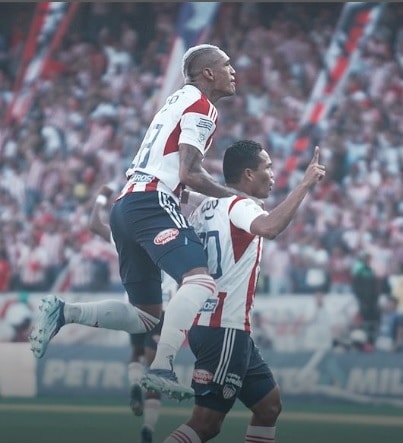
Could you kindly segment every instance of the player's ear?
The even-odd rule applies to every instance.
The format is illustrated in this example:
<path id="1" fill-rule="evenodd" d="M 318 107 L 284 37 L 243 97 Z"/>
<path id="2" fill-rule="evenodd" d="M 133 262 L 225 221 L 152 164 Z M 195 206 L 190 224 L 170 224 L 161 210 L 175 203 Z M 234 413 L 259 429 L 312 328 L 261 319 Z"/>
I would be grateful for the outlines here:
<path id="1" fill-rule="evenodd" d="M 212 69 L 208 67 L 207 67 L 203 69 L 203 76 L 210 80 L 213 80 L 214 78 L 214 74 Z"/>
<path id="2" fill-rule="evenodd" d="M 249 181 L 252 181 L 253 179 L 253 173 L 254 171 L 250 168 L 246 168 L 243 173 L 244 177 Z"/>

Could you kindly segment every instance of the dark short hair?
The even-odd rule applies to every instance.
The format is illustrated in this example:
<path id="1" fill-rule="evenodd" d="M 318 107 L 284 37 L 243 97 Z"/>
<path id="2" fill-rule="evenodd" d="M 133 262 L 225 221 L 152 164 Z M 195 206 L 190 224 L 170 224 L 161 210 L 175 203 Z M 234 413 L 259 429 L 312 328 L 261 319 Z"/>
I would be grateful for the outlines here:
<path id="1" fill-rule="evenodd" d="M 244 170 L 248 168 L 255 170 L 257 169 L 261 160 L 259 155 L 263 148 L 260 143 L 250 140 L 241 140 L 234 143 L 225 150 L 223 161 L 223 170 L 224 178 L 226 183 L 239 183 Z"/>

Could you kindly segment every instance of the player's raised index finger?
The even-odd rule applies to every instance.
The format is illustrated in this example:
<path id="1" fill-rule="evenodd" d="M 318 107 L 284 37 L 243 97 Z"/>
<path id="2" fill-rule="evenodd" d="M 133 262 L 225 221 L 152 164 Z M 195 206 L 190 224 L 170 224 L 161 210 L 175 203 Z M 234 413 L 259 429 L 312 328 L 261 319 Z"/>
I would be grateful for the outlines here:
<path id="1" fill-rule="evenodd" d="M 319 154 L 320 150 L 319 146 L 315 146 L 314 155 L 312 160 L 314 163 L 318 163 L 319 161 Z"/>

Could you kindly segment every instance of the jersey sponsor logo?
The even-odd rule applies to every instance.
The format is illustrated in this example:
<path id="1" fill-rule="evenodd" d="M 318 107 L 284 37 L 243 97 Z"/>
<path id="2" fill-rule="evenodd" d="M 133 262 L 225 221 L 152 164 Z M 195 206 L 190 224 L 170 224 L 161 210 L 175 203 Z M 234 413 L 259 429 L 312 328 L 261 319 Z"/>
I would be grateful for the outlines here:
<path id="1" fill-rule="evenodd" d="M 207 384 L 211 382 L 213 378 L 213 374 L 206 370 L 200 369 L 195 369 L 193 373 L 192 379 L 195 383 L 202 384 Z"/>
<path id="2" fill-rule="evenodd" d="M 209 200 L 204 203 L 201 209 L 202 214 L 204 214 L 204 218 L 207 220 L 209 220 L 213 218 L 214 216 L 214 209 L 218 206 L 219 202 L 217 199 L 215 200 Z"/>
<path id="3" fill-rule="evenodd" d="M 242 381 L 240 376 L 234 373 L 227 373 L 225 380 L 225 383 L 231 384 L 236 386 L 240 388 L 242 385 Z"/>
<path id="4" fill-rule="evenodd" d="M 211 130 L 213 126 L 213 122 L 207 119 L 201 117 L 196 125 L 198 129 L 198 140 L 200 143 L 205 142 L 210 135 L 211 134 Z"/>
<path id="5" fill-rule="evenodd" d="M 200 118 L 196 125 L 197 127 L 209 130 L 210 131 L 213 126 L 213 122 L 211 120 L 200 117 Z"/>
<path id="6" fill-rule="evenodd" d="M 157 235 L 154 239 L 154 244 L 157 245 L 164 245 L 169 242 L 175 239 L 179 234 L 179 230 L 174 228 L 170 228 L 162 231 L 159 233 Z"/>
<path id="7" fill-rule="evenodd" d="M 144 173 L 136 172 L 130 178 L 131 182 L 142 183 L 149 183 L 153 181 L 154 177 Z"/>
<path id="8" fill-rule="evenodd" d="M 218 302 L 218 299 L 216 299 L 210 298 L 212 299 L 207 299 L 200 310 L 202 312 L 215 312 Z"/>

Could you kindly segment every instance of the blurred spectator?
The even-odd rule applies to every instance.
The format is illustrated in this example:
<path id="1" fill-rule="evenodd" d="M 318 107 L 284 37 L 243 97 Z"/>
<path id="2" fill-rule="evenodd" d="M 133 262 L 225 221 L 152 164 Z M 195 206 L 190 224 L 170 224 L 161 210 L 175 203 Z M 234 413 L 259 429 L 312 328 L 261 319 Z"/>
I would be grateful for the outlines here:
<path id="1" fill-rule="evenodd" d="M 350 254 L 346 251 L 342 244 L 336 244 L 331 252 L 329 259 L 329 267 L 330 285 L 329 292 L 334 293 L 351 293 L 351 270 L 352 262 Z"/>
<path id="2" fill-rule="evenodd" d="M 398 308 L 403 314 L 403 263 L 402 263 L 398 272 L 395 274 L 390 275 L 389 282 L 389 284 L 391 288 L 391 296 L 395 298 L 397 300 L 398 304 Z"/>
<path id="3" fill-rule="evenodd" d="M 290 273 L 291 289 L 292 293 L 302 294 L 307 293 L 306 280 L 307 264 L 303 257 L 299 252 L 295 252 L 291 251 L 291 260 Z"/>
<path id="4" fill-rule="evenodd" d="M 78 292 L 104 291 L 108 289 L 109 281 L 109 269 L 107 263 L 103 260 L 93 255 L 97 252 L 94 250 L 89 250 L 85 243 L 82 242 L 83 236 L 77 236 L 72 242 L 71 248 L 69 248 L 67 253 L 68 263 L 62 279 L 67 280 L 71 291 Z"/>
<path id="5" fill-rule="evenodd" d="M 333 336 L 331 326 L 331 315 L 325 303 L 325 293 L 321 291 L 318 291 L 313 294 L 313 300 L 314 306 L 311 318 L 308 319 L 305 324 L 305 330 L 303 346 L 304 350 L 314 351 L 320 349 L 331 349 L 333 345 Z"/>
<path id="6" fill-rule="evenodd" d="M 274 241 L 265 241 L 264 243 L 261 270 L 262 268 L 262 274 L 267 280 L 270 295 L 279 295 L 291 292 L 290 279 L 290 272 L 291 262 L 290 255 L 287 248 L 287 241 L 285 235 L 281 235 Z"/>
<path id="7" fill-rule="evenodd" d="M 28 235 L 24 242 L 19 245 L 17 264 L 20 270 L 19 277 L 19 282 L 21 290 L 33 292 L 44 291 L 51 289 L 48 280 L 48 273 L 49 259 L 47 251 L 44 246 L 40 244 L 40 238 L 36 232 L 33 232 L 28 234 Z"/>
<path id="8" fill-rule="evenodd" d="M 4 239 L 0 237 L 0 292 L 6 292 L 10 290 L 11 270 L 11 266 L 8 257 L 8 255 Z"/>
<path id="9" fill-rule="evenodd" d="M 359 306 L 359 311 L 362 322 L 362 328 L 367 334 L 369 342 L 373 345 L 378 330 L 379 320 L 379 293 L 376 275 L 370 265 L 370 254 L 366 251 L 362 251 L 352 268 L 352 289 L 357 299 Z"/>
<path id="10" fill-rule="evenodd" d="M 399 313 L 397 309 L 398 305 L 398 300 L 394 297 L 390 296 L 386 296 L 380 299 L 380 307 L 381 311 L 380 315 L 379 328 L 377 332 L 375 343 L 375 349 L 383 351 L 403 351 L 403 315 Z"/>
<path id="11" fill-rule="evenodd" d="M 33 316 L 33 310 L 26 300 L 26 296 L 23 292 L 18 298 L 11 299 L 3 305 L 0 311 L 0 342 L 27 342 L 29 334 L 32 328 L 31 327 Z"/>
<path id="12" fill-rule="evenodd" d="M 327 251 L 323 247 L 320 239 L 310 236 L 309 238 L 309 245 L 306 245 L 303 253 L 306 258 L 307 264 L 305 283 L 306 291 L 310 293 L 315 293 L 328 292 L 329 286 L 329 256 Z"/>

